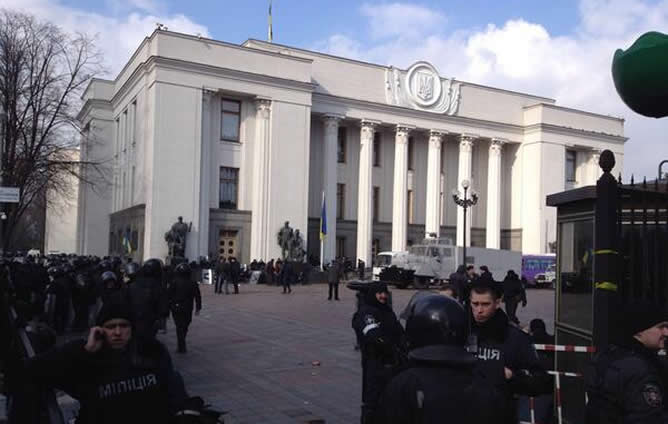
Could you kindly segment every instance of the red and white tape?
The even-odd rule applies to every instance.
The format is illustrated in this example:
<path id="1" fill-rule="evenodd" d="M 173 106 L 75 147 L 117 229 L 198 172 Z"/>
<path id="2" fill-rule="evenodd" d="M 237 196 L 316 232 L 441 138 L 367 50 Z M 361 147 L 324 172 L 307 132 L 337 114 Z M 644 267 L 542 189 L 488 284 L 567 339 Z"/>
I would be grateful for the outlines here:
<path id="1" fill-rule="evenodd" d="M 596 352 L 596 348 L 593 346 L 585 346 L 563 345 L 539 344 L 535 344 L 534 346 L 536 350 L 547 351 L 569 352 L 592 353 Z"/>

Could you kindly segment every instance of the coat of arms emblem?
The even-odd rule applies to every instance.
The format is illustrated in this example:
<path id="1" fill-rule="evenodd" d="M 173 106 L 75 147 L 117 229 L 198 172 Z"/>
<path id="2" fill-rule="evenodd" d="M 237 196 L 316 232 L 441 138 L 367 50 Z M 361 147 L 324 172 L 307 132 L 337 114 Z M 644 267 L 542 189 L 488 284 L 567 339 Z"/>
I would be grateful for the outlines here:
<path id="1" fill-rule="evenodd" d="M 426 101 L 431 99 L 433 97 L 434 89 L 434 77 L 432 74 L 425 72 L 416 72 L 416 82 L 417 88 L 416 92 L 417 96 Z"/>

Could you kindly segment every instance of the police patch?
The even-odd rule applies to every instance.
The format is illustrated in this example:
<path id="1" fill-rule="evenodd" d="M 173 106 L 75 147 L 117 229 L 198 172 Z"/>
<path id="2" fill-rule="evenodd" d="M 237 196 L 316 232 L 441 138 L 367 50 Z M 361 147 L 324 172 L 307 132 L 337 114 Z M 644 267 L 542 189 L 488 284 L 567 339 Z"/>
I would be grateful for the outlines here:
<path id="1" fill-rule="evenodd" d="M 655 384 L 647 383 L 644 387 L 642 393 L 643 397 L 645 401 L 650 407 L 657 408 L 662 406 L 663 396 L 660 388 Z"/>

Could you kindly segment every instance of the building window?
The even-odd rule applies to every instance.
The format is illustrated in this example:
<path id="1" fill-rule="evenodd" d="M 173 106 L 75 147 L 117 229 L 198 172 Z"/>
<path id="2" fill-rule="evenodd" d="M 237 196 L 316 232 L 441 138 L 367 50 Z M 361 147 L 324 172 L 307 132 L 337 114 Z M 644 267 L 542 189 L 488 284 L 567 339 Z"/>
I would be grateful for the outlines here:
<path id="1" fill-rule="evenodd" d="M 221 114 L 221 139 L 225 141 L 239 142 L 240 124 L 240 116 L 241 104 L 239 101 L 226 99 L 222 99 Z"/>
<path id="2" fill-rule="evenodd" d="M 413 171 L 414 167 L 414 139 L 412 136 L 408 138 L 408 169 Z"/>
<path id="3" fill-rule="evenodd" d="M 372 257 L 375 258 L 378 254 L 380 251 L 380 240 L 378 239 L 373 239 L 372 246 Z"/>
<path id="4" fill-rule="evenodd" d="M 373 144 L 373 166 L 378 167 L 382 166 L 381 165 L 381 134 L 380 132 L 376 132 L 374 133 Z"/>
<path id="5" fill-rule="evenodd" d="M 120 124 L 120 118 L 116 118 L 115 123 L 115 136 L 116 134 L 115 141 L 115 157 L 118 161 L 118 157 L 120 150 L 120 144 L 121 136 L 120 129 L 121 131 Z"/>
<path id="6" fill-rule="evenodd" d="M 131 172 L 131 178 L 130 185 L 131 183 L 130 200 L 130 205 L 132 205 L 134 201 L 135 189 L 136 168 L 137 167 L 133 166 L 132 165 Z"/>
<path id="7" fill-rule="evenodd" d="M 238 187 L 238 182 L 239 168 L 221 167 L 220 170 L 220 185 L 219 208 L 224 209 L 237 209 Z"/>
<path id="8" fill-rule="evenodd" d="M 344 219 L 345 203 L 345 184 L 337 184 L 337 195 L 336 202 L 337 200 L 336 209 L 336 219 Z"/>
<path id="9" fill-rule="evenodd" d="M 344 237 L 337 237 L 336 240 L 336 257 L 338 258 L 342 258 L 346 256 L 345 253 L 345 242 L 346 238 Z"/>
<path id="10" fill-rule="evenodd" d="M 408 190 L 407 195 L 407 212 L 408 224 L 413 224 L 414 222 L 414 194 L 413 190 Z"/>
<path id="11" fill-rule="evenodd" d="M 565 167 L 565 177 L 567 183 L 571 183 L 576 181 L 576 151 L 572 150 L 566 150 Z"/>
<path id="12" fill-rule="evenodd" d="M 346 163 L 346 150 L 347 132 L 347 128 L 342 126 L 338 128 L 337 147 L 337 163 Z"/>
<path id="13" fill-rule="evenodd" d="M 131 104 L 131 121 L 130 140 L 132 147 L 134 147 L 136 143 L 136 128 L 137 106 L 137 102 L 135 99 Z"/>
<path id="14" fill-rule="evenodd" d="M 379 219 L 379 195 L 380 187 L 374 185 L 373 190 L 373 221 L 378 223 Z"/>

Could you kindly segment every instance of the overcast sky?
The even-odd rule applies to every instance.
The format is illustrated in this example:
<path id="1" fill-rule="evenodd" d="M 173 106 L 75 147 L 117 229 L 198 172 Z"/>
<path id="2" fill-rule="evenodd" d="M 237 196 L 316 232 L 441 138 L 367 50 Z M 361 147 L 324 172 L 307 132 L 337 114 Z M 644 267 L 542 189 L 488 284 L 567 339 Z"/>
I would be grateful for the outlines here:
<path id="1" fill-rule="evenodd" d="M 632 174 L 655 178 L 659 161 L 668 158 L 668 119 L 658 120 L 637 115 L 624 105 L 615 92 L 610 73 L 612 55 L 617 48 L 627 49 L 640 34 L 652 30 L 668 32 L 668 0 L 560 0 L 556 1 L 490 0 L 400 2 L 337 0 L 274 0 L 273 6 L 274 42 L 405 68 L 417 60 L 427 60 L 436 66 L 442 76 L 554 98 L 557 104 L 625 118 L 625 132 L 629 140 L 625 145 L 624 181 Z M 266 39 L 268 0 L 231 1 L 117 0 L 0 0 L 0 7 L 19 9 L 53 21 L 68 31 L 80 31 L 96 35 L 113 78 L 144 37 L 154 30 L 156 21 L 165 24 L 171 30 L 201 35 L 229 42 L 240 43 L 249 38 Z"/>

